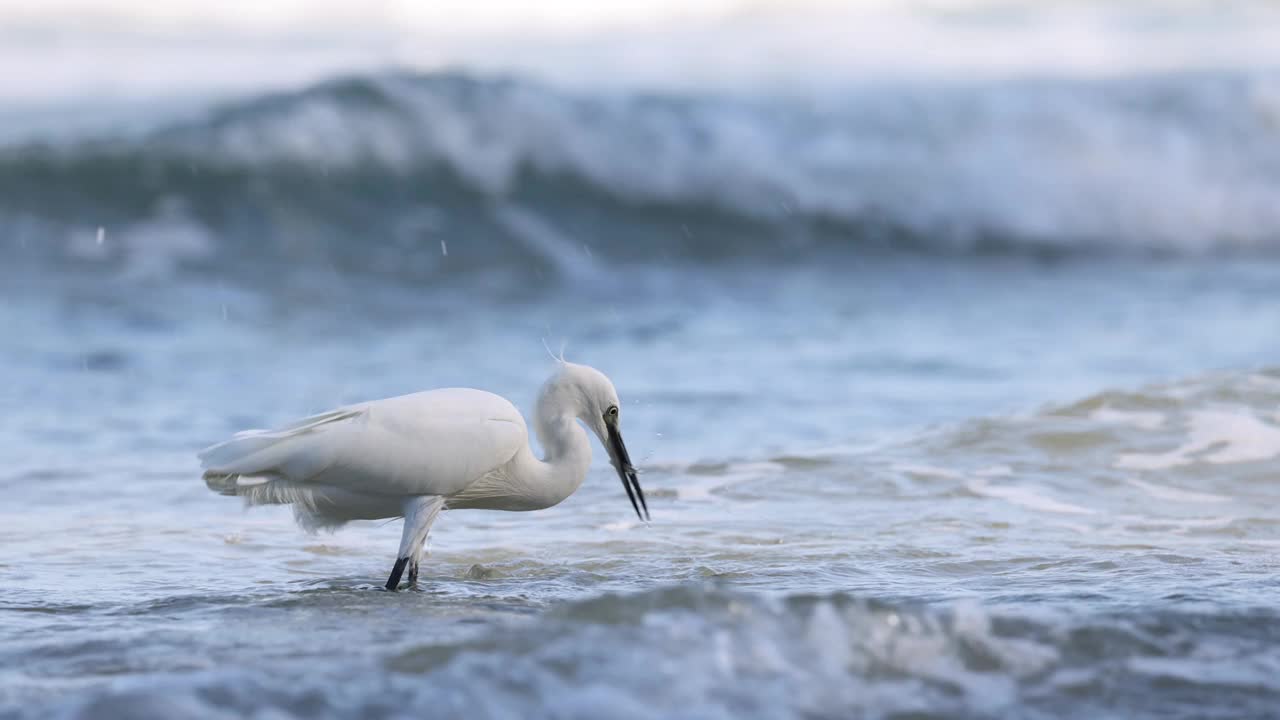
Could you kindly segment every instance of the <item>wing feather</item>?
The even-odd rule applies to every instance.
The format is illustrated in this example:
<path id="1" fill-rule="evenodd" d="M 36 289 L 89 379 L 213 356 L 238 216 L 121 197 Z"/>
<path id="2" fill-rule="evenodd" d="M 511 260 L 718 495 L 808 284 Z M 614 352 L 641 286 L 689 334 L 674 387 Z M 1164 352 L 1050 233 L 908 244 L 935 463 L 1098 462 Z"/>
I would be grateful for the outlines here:
<path id="1" fill-rule="evenodd" d="M 199 454 L 207 473 L 224 475 L 268 476 L 294 483 L 320 484 L 354 491 L 390 495 L 453 495 L 511 459 L 529 436 L 522 417 L 507 400 L 487 392 L 459 388 L 428 391 L 350 406 L 319 414 L 273 430 L 242 433 Z"/>

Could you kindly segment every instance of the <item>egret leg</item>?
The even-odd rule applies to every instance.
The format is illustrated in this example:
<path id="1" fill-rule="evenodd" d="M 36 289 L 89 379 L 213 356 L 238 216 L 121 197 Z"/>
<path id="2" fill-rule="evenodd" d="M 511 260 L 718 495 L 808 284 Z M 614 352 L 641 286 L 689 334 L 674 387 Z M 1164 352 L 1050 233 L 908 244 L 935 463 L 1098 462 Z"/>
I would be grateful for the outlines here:
<path id="1" fill-rule="evenodd" d="M 425 548 L 425 544 L 428 538 L 427 534 L 423 534 L 414 548 L 410 557 L 408 565 L 409 574 L 408 579 L 408 584 L 410 588 L 416 589 L 417 585 L 420 563 Z"/>
<path id="2" fill-rule="evenodd" d="M 384 587 L 390 591 L 397 591 L 402 575 L 409 558 L 398 558 Z"/>
<path id="3" fill-rule="evenodd" d="M 410 566 L 410 585 L 416 584 L 418 565 L 418 561 L 431 526 L 444 505 L 444 498 L 436 496 L 418 496 L 407 499 L 404 508 L 404 528 L 396 562 L 385 586 L 387 590 L 394 591 L 398 589 L 401 578 L 406 566 Z"/>

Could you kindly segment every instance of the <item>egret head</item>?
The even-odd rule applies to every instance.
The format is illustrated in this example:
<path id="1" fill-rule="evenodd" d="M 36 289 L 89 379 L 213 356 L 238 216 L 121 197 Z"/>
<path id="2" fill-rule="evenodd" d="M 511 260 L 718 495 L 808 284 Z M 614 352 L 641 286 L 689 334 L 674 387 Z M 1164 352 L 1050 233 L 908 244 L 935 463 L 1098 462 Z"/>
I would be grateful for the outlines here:
<path id="1" fill-rule="evenodd" d="M 561 361 L 559 371 L 543 386 L 540 404 L 549 403 L 560 408 L 570 408 L 581 421 L 596 434 L 605 448 L 638 516 L 643 520 L 649 520 L 647 505 L 637 477 L 637 472 L 631 462 L 620 432 L 620 402 L 612 382 L 601 372 L 588 366 Z"/>

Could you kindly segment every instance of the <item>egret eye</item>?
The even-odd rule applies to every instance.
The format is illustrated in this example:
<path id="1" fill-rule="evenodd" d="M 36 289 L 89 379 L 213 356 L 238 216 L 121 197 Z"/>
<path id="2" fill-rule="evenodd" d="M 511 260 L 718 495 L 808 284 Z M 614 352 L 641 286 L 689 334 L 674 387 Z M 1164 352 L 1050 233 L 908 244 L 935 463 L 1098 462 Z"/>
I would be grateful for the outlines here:
<path id="1" fill-rule="evenodd" d="M 615 405 L 608 408 L 605 414 L 607 418 L 616 420 L 619 414 L 619 408 Z"/>

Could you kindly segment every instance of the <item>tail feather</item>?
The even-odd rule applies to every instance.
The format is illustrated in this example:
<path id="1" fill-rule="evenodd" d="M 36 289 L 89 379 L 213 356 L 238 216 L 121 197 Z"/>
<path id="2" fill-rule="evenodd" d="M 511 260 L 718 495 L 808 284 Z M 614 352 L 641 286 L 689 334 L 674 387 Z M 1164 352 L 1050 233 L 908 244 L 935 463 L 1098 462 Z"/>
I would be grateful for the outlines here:
<path id="1" fill-rule="evenodd" d="M 206 472 L 204 478 L 209 488 L 223 495 L 243 498 L 245 506 L 291 504 L 296 521 L 308 532 L 335 529 L 353 520 L 370 520 L 397 517 L 403 513 L 403 500 L 399 498 L 357 493 L 343 489 L 320 485 L 300 484 L 277 478 Z"/>
<path id="2" fill-rule="evenodd" d="M 237 485 L 238 475 L 232 474 L 224 474 L 211 471 L 207 471 L 202 475 L 209 489 L 221 495 L 228 496 L 235 496 L 237 493 L 236 489 Z"/>
<path id="3" fill-rule="evenodd" d="M 207 471 L 202 475 L 208 488 L 213 491 L 225 496 L 233 496 L 244 495 L 249 488 L 271 483 L 273 478 L 263 475 L 253 476 L 230 473 L 222 473 L 214 471 Z"/>
<path id="4" fill-rule="evenodd" d="M 316 434 L 336 424 L 363 416 L 365 407 L 351 406 L 307 418 L 275 430 L 254 430 L 238 433 L 228 440 L 205 449 L 198 456 L 204 469 L 203 477 L 209 489 L 222 495 L 242 497 L 246 505 L 291 504 L 298 523 L 308 530 L 333 529 L 353 520 L 395 517 L 403 514 L 402 501 L 398 498 L 361 493 L 316 483 L 314 478 L 333 463 L 332 446 Z"/>
<path id="5" fill-rule="evenodd" d="M 334 516 L 330 509 L 324 489 L 295 484 L 283 480 L 262 476 L 250 476 L 209 472 L 203 474 L 206 485 L 212 490 L 222 495 L 243 498 L 246 507 L 274 504 L 286 504 L 293 505 L 295 519 L 308 533 L 323 529 L 335 529 L 353 518 Z"/>

